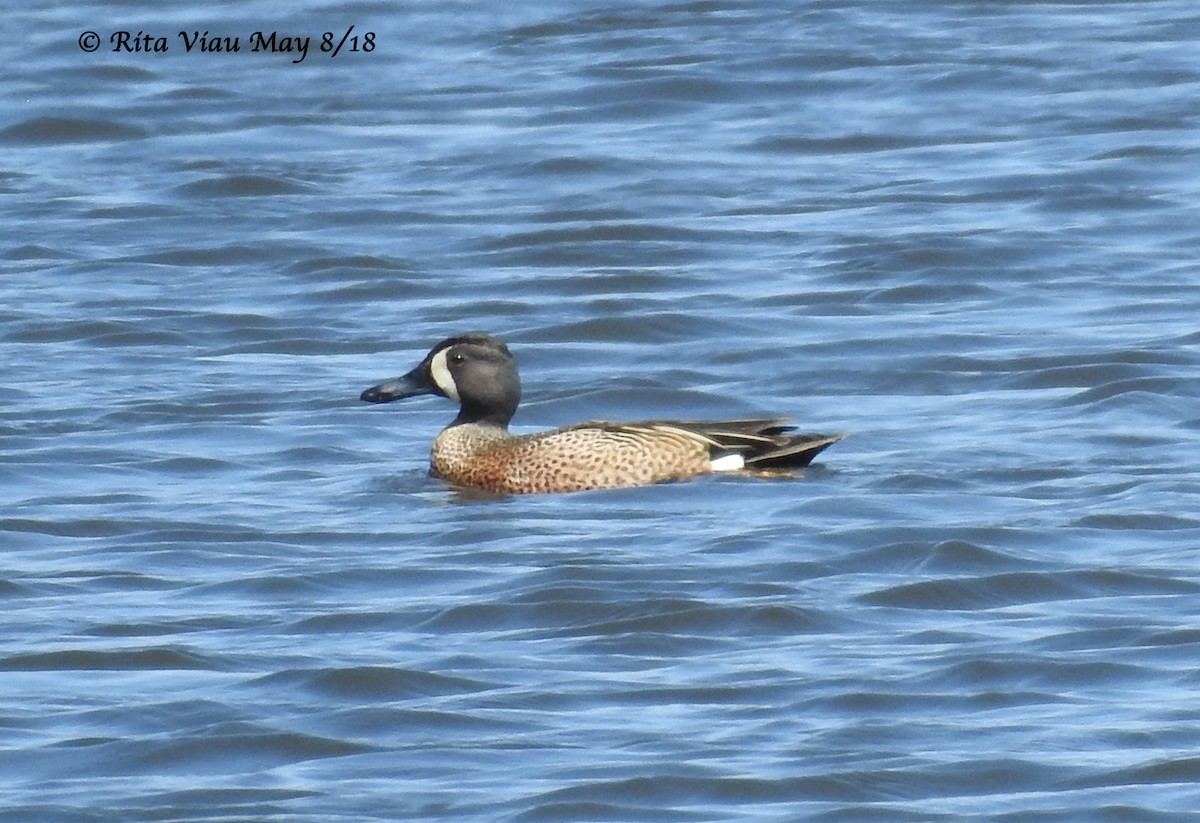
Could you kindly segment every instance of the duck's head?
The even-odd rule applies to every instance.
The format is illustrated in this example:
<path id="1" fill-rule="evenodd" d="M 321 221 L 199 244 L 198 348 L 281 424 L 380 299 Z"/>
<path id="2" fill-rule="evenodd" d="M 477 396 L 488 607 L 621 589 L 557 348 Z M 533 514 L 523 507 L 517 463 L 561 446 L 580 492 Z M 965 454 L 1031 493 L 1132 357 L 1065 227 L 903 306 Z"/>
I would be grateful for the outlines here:
<path id="1" fill-rule="evenodd" d="M 382 403 L 423 394 L 436 394 L 460 403 L 461 409 L 455 423 L 486 423 L 505 427 L 511 419 L 520 401 L 521 388 L 515 360 L 504 342 L 486 333 L 472 332 L 448 338 L 438 343 L 414 369 L 402 376 L 385 381 L 364 391 L 361 395 L 363 402 Z"/>

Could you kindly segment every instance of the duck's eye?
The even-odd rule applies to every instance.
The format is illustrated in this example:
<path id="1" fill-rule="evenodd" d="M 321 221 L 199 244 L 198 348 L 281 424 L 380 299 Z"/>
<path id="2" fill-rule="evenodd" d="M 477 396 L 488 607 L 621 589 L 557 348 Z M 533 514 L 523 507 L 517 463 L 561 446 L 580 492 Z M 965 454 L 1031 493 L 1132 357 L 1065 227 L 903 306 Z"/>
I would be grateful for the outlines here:
<path id="1" fill-rule="evenodd" d="M 459 353 L 455 353 L 450 355 L 449 359 L 451 363 L 460 364 L 466 361 L 465 355 Z"/>

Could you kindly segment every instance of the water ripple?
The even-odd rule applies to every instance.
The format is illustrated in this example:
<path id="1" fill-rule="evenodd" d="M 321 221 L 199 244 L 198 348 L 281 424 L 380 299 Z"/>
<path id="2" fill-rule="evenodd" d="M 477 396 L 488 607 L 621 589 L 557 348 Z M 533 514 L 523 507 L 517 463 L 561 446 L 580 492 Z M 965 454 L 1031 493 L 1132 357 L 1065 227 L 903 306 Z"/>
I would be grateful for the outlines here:
<path id="1" fill-rule="evenodd" d="M 160 24 L 222 35 L 278 25 L 313 36 L 351 24 L 378 47 L 292 62 L 283 54 L 85 52 L 63 46 L 90 27 L 154 28 L 132 5 L 42 4 L 8 22 L 23 53 L 0 78 L 11 104 L 0 124 L 6 248 L 0 285 L 0 636 L 0 820 L 946 820 L 1183 820 L 1196 810 L 1197 534 L 1196 294 L 1196 9 L 1181 0 L 1107 4 L 735 3 L 350 5 L 334 20 L 327 4 L 254 1 L 231 9 L 173 8 Z M 559 497 L 506 497 L 455 490 L 427 474 L 430 442 L 456 411 L 443 397 L 367 407 L 361 389 L 412 367 L 438 338 L 481 327 L 506 337 L 522 366 L 521 432 L 586 420 L 791 415 L 803 429 L 854 432 L 802 474 L 766 479 L 737 476 Z"/>

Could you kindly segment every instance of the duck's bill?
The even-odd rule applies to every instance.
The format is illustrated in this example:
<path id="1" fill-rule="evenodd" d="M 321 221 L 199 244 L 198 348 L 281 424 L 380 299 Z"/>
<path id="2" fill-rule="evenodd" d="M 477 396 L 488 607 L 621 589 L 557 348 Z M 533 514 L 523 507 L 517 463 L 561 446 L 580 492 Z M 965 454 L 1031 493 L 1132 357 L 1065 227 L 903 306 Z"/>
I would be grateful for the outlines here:
<path id="1" fill-rule="evenodd" d="M 365 402 L 376 403 L 383 403 L 418 395 L 433 393 L 435 389 L 428 384 L 422 377 L 418 368 L 414 371 L 402 376 L 387 380 L 362 392 L 360 399 Z"/>

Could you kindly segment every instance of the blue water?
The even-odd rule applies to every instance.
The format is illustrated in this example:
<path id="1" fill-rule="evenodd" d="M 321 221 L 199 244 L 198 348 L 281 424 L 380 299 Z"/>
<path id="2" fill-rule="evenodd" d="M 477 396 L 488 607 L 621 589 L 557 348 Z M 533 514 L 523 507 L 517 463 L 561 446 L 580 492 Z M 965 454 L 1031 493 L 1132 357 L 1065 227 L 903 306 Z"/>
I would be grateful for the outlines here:
<path id="1" fill-rule="evenodd" d="M 1156 821 L 1189 819 L 1200 806 L 1200 289 L 1200 12 L 1190 0 L 1095 3 L 716 2 L 348 4 L 255 2 L 182 8 L 40 2 L 6 19 L 0 155 L 0 821 Z M 805 430 L 853 432 L 797 479 L 712 478 L 636 490 L 497 499 L 459 492 L 426 475 L 428 444 L 455 409 L 435 397 L 378 407 L 358 402 L 361 389 L 408 369 L 442 336 L 476 328 L 507 338 L 521 365 L 526 398 L 516 422 L 526 430 L 594 418 L 792 415 Z M 250 52 L 252 31 L 313 37 L 308 54 Z M 111 52 L 108 37 L 121 29 L 167 37 L 167 53 Z M 186 53 L 178 30 L 240 38 L 240 52 Z M 323 32 L 340 41 L 349 28 L 374 50 L 319 51 Z M 98 52 L 79 49 L 85 31 L 101 36 Z"/>

